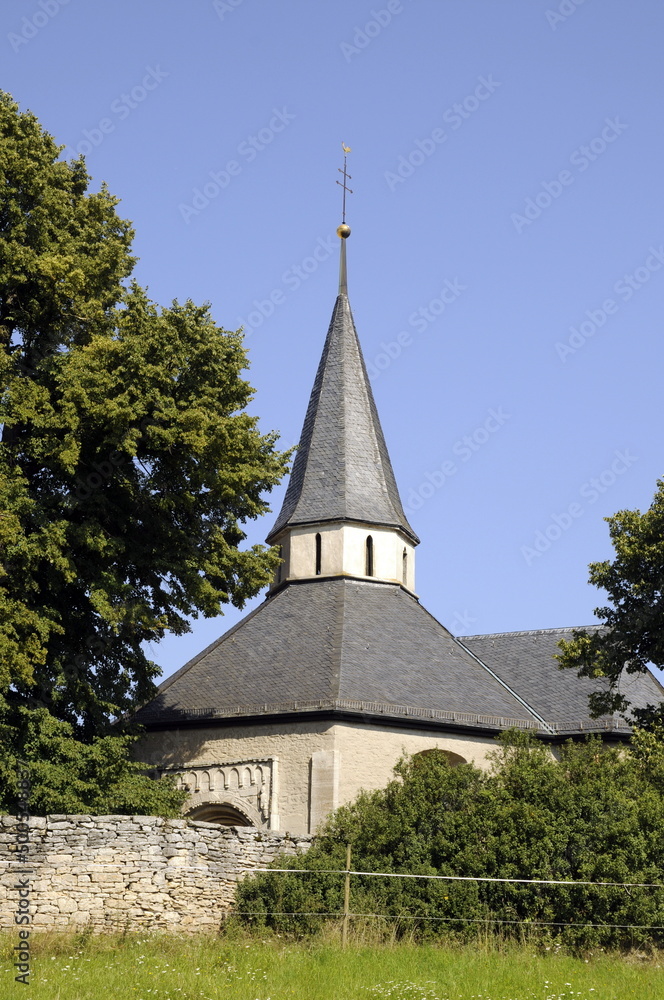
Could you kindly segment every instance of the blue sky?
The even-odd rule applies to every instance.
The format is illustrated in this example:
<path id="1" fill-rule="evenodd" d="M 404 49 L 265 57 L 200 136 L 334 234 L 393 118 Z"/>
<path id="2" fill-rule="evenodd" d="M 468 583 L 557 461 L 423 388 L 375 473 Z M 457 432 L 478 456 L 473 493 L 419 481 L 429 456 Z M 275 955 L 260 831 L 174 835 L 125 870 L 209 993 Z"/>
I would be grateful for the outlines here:
<path id="1" fill-rule="evenodd" d="M 297 441 L 336 292 L 342 140 L 350 146 L 349 292 L 393 464 L 411 522 L 423 541 L 417 553 L 417 589 L 423 604 L 456 634 L 588 624 L 603 596 L 587 584 L 587 564 L 612 554 L 605 517 L 622 508 L 647 508 L 662 472 L 662 318 L 664 314 L 663 6 L 655 0 L 509 0 L 390 0 L 386 3 L 237 0 L 118 0 L 108 4 L 55 0 L 5 0 L 0 11 L 3 86 L 70 150 L 84 151 L 95 187 L 105 180 L 136 228 L 137 278 L 162 305 L 176 298 L 211 302 L 217 323 L 231 330 L 244 323 L 261 428 L 278 430 L 286 447 Z M 223 618 L 193 622 L 193 633 L 150 647 L 166 676 L 246 614 L 231 608 Z M 265 539 L 275 514 L 248 526 L 248 544 Z M 271 496 L 276 513 L 286 484 Z"/>

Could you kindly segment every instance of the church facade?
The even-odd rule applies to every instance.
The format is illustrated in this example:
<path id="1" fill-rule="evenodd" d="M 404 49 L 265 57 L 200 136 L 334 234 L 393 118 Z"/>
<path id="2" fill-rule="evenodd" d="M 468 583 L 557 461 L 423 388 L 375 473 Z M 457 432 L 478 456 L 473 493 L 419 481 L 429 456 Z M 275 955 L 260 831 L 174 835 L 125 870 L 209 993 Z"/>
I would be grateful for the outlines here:
<path id="1" fill-rule="evenodd" d="M 144 728 L 138 755 L 159 774 L 173 774 L 190 795 L 184 811 L 193 818 L 231 825 L 248 825 L 295 834 L 313 833 L 330 811 L 366 790 L 382 787 L 391 779 L 393 766 L 402 755 L 441 748 L 454 764 L 469 760 L 483 767 L 499 733 L 510 726 L 533 731 L 553 747 L 568 738 L 598 731 L 607 740 L 626 740 L 630 727 L 618 716 L 590 719 L 587 696 L 597 683 L 556 669 L 557 642 L 573 629 L 556 629 L 456 638 L 424 609 L 416 594 L 415 551 L 419 541 L 404 513 L 351 313 L 346 284 L 346 238 L 351 230 L 342 226 L 339 288 L 283 505 L 266 541 L 279 547 L 283 561 L 263 603 L 161 685 L 158 695 L 134 716 Z M 637 706 L 661 701 L 664 691 L 651 674 L 626 677 L 624 693 Z"/>

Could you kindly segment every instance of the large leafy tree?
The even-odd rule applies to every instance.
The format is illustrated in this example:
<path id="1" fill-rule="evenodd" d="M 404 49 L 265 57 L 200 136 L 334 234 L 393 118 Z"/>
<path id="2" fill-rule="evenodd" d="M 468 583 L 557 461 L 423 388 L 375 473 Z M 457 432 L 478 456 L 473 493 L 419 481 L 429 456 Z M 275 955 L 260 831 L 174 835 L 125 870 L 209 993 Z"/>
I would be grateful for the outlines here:
<path id="1" fill-rule="evenodd" d="M 561 668 L 575 668 L 580 676 L 608 679 L 608 686 L 590 696 L 591 710 L 594 715 L 617 711 L 630 712 L 629 703 L 617 688 L 623 670 L 632 673 L 645 672 L 650 664 L 664 669 L 664 480 L 659 480 L 656 494 L 649 509 L 643 513 L 638 510 L 623 510 L 608 518 L 611 539 L 615 552 L 615 559 L 590 564 L 589 582 L 606 591 L 610 604 L 596 609 L 595 613 L 604 627 L 596 631 L 577 630 L 570 641 L 562 641 L 559 659 Z M 643 724 L 663 715 L 658 705 L 647 709 L 631 709 L 632 715 Z"/>
<path id="2" fill-rule="evenodd" d="M 239 607 L 269 581 L 277 561 L 275 552 L 258 545 L 242 551 L 243 524 L 268 510 L 264 496 L 283 476 L 289 456 L 276 450 L 276 434 L 260 434 L 256 419 L 245 412 L 253 391 L 240 374 L 247 363 L 240 334 L 219 329 L 206 307 L 187 302 L 159 309 L 132 280 L 131 226 L 116 213 L 117 200 L 105 189 L 90 191 L 84 161 L 62 162 L 61 149 L 31 113 L 22 113 L 8 95 L 0 94 L 0 597 L 0 715 L 15 733 L 27 733 L 25 711 L 40 711 L 71 726 L 73 735 L 88 743 L 108 732 L 110 723 L 152 694 L 158 669 L 142 651 L 145 641 L 189 630 L 188 617 L 218 615 L 226 602 Z"/>

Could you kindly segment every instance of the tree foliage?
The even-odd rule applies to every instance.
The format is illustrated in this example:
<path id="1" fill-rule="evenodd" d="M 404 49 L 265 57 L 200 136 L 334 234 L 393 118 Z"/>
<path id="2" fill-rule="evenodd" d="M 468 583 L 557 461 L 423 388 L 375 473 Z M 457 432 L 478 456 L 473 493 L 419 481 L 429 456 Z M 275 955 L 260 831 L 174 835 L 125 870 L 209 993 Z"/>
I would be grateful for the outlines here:
<path id="1" fill-rule="evenodd" d="M 559 761 L 531 735 L 512 731 L 503 736 L 489 773 L 466 763 L 453 768 L 440 750 L 400 761 L 393 780 L 385 789 L 362 795 L 353 803 L 339 809 L 325 825 L 310 850 L 295 858 L 282 856 L 274 866 L 293 869 L 294 874 L 266 873 L 245 880 L 238 886 L 237 909 L 245 923 L 304 934 L 318 930 L 327 919 L 310 914 L 339 915 L 343 906 L 343 877 L 323 870 L 344 870 L 346 845 L 352 844 L 351 868 L 356 871 L 461 876 L 477 878 L 660 883 L 664 857 L 664 743 L 661 735 L 639 734 L 631 751 L 608 749 L 597 739 L 564 745 Z M 387 925 L 427 938 L 447 934 L 469 937 L 489 929 L 520 936 L 529 928 L 543 939 L 557 938 L 573 946 L 661 943 L 660 932 L 607 925 L 664 925 L 664 890 L 575 886 L 352 876 L 351 913 L 387 915 Z"/>
<path id="2" fill-rule="evenodd" d="M 144 643 L 189 630 L 189 617 L 218 615 L 227 603 L 240 607 L 269 581 L 277 564 L 276 551 L 258 545 L 242 551 L 245 523 L 268 510 L 264 497 L 283 476 L 289 456 L 276 450 L 276 434 L 259 432 L 257 419 L 245 411 L 254 391 L 241 374 L 247 363 L 240 332 L 226 332 L 214 323 L 209 307 L 189 301 L 160 309 L 132 279 L 131 225 L 117 214 L 117 201 L 104 186 L 92 192 L 83 160 L 62 162 L 61 149 L 31 113 L 22 113 L 8 95 L 0 93 L 0 720 L 4 734 L 0 752 L 0 808 L 14 808 L 16 761 L 27 760 L 32 774 L 32 810 L 174 813 L 183 799 L 169 782 L 152 782 L 128 757 L 131 741 L 116 721 L 154 693 L 158 667 L 145 656 Z"/>
<path id="3" fill-rule="evenodd" d="M 0 95 L 0 607 L 0 711 L 8 724 L 16 725 L 20 708 L 44 707 L 86 741 L 108 730 L 109 721 L 151 696 L 158 669 L 144 654 L 143 643 L 189 630 L 188 617 L 218 615 L 226 602 L 240 607 L 270 580 L 277 562 L 275 551 L 257 545 L 242 551 L 243 524 L 268 510 L 264 496 L 283 476 L 289 456 L 275 449 L 276 434 L 260 434 L 257 419 L 245 413 L 254 391 L 240 375 L 247 363 L 240 333 L 224 331 L 214 323 L 208 307 L 188 302 L 161 309 L 132 281 L 131 226 L 116 213 L 117 201 L 105 187 L 92 193 L 83 161 L 61 162 L 60 149 L 31 113 L 22 113 L 7 95 Z"/>
<path id="4" fill-rule="evenodd" d="M 23 708 L 18 711 L 18 726 L 2 728 L 3 749 L 0 758 L 0 812 L 16 812 L 21 795 L 17 784 L 19 772 L 28 774 L 30 783 L 29 810 L 31 815 L 64 814 L 86 814 L 105 815 L 116 814 L 178 816 L 188 793 L 177 789 L 172 778 L 152 779 L 145 771 L 144 765 L 129 760 L 129 752 L 136 735 L 96 737 L 88 745 L 73 738 L 71 725 L 56 719 L 45 709 L 30 710 Z"/>
<path id="5" fill-rule="evenodd" d="M 575 668 L 580 676 L 608 678 L 608 687 L 593 694 L 590 701 L 593 716 L 631 709 L 628 702 L 618 689 L 618 683 L 624 668 L 629 673 L 645 672 L 650 664 L 664 669 L 664 480 L 659 480 L 653 502 L 646 512 L 623 510 L 607 518 L 615 559 L 590 564 L 589 582 L 607 592 L 610 604 L 594 611 L 604 627 L 591 633 L 585 630 L 576 630 L 572 640 L 559 642 L 563 653 L 558 657 L 561 668 Z M 655 705 L 648 709 L 632 709 L 632 715 L 642 724 L 662 716 L 662 711 Z"/>

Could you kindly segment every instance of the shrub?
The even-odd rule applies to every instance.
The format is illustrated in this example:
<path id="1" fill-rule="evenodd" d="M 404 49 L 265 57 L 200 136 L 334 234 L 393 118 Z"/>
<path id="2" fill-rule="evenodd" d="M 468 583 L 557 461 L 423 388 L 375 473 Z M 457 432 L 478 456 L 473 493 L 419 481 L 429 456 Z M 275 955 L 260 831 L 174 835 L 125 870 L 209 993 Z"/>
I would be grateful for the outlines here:
<path id="1" fill-rule="evenodd" d="M 344 870 L 346 845 L 352 845 L 352 868 L 359 871 L 464 876 L 470 881 L 352 876 L 351 912 L 387 915 L 422 940 L 445 934 L 467 939 L 490 927 L 512 937 L 534 932 L 542 940 L 555 938 L 574 947 L 663 944 L 662 932 L 650 927 L 664 924 L 664 892 L 656 888 L 481 882 L 472 879 L 533 879 L 590 882 L 660 883 L 664 853 L 661 832 L 664 827 L 664 754 L 661 740 L 649 734 L 638 735 L 633 749 L 608 748 L 597 738 L 565 744 L 558 760 L 531 735 L 512 730 L 502 736 L 487 773 L 468 763 L 453 767 L 442 751 L 400 760 L 394 779 L 385 789 L 363 794 L 333 814 L 306 855 L 278 859 L 274 867 L 293 869 L 293 874 L 267 873 L 248 878 L 238 886 L 237 907 L 242 922 L 300 934 L 314 934 L 328 917 L 343 912 L 343 876 L 326 873 L 324 869 Z"/>

